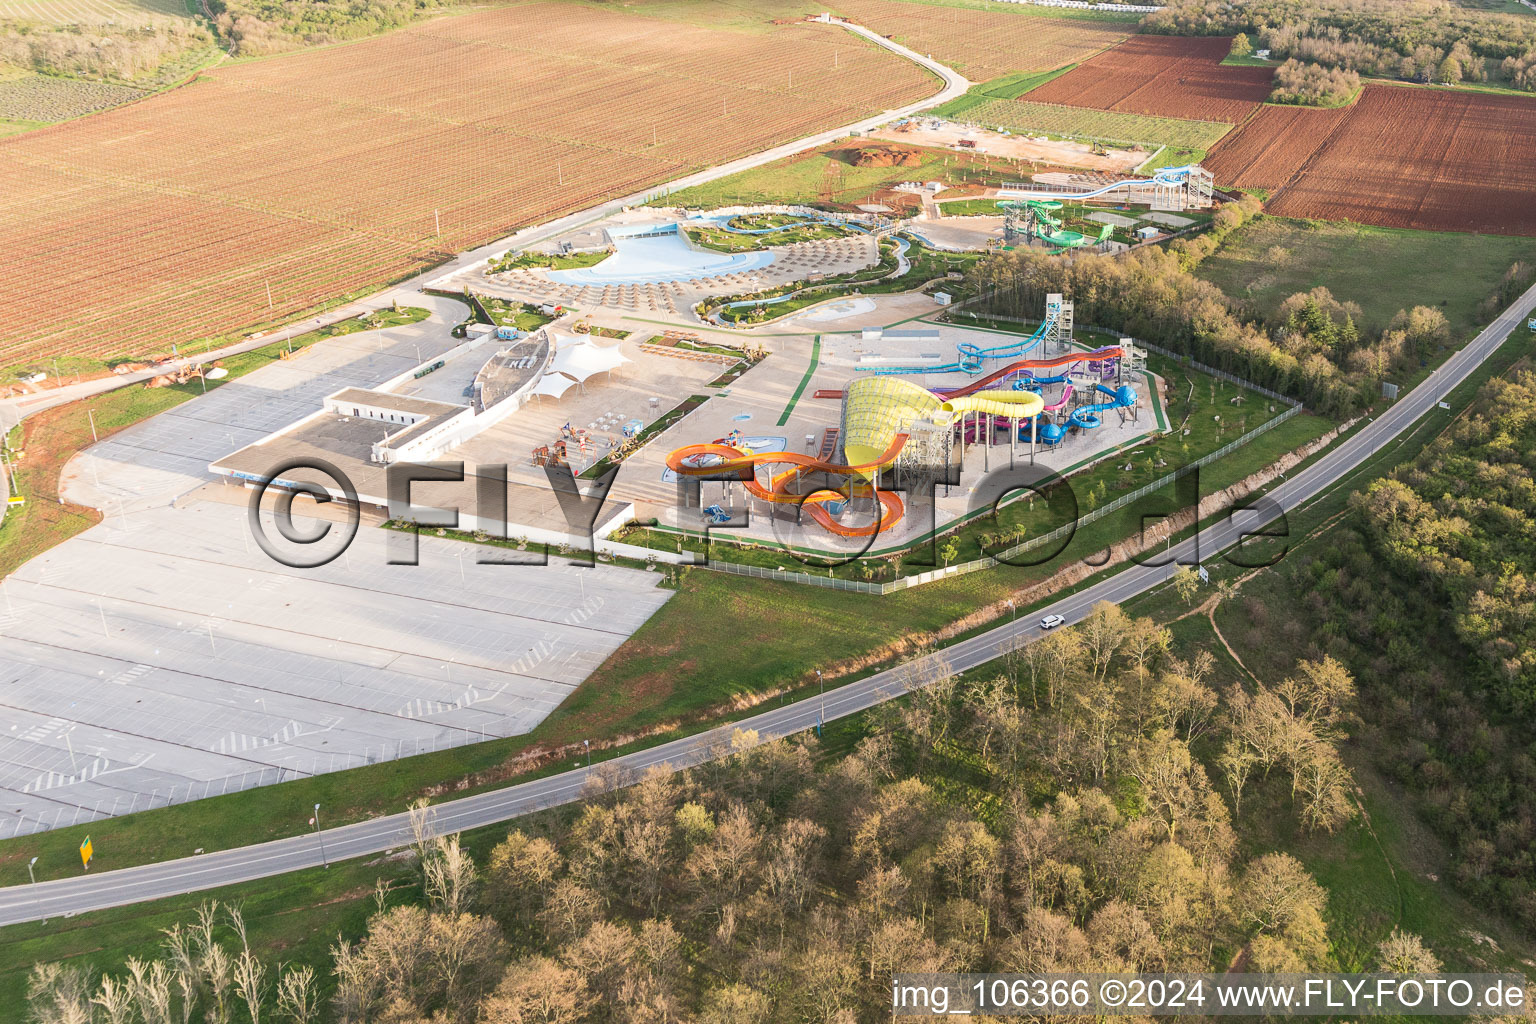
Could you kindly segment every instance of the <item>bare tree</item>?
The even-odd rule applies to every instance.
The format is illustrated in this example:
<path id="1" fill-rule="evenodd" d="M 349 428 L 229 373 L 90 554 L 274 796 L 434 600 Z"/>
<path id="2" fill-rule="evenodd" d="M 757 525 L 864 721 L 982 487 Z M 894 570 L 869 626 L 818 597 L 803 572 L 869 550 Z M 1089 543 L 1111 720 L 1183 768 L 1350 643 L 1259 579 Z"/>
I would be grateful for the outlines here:
<path id="1" fill-rule="evenodd" d="M 127 962 L 135 1005 L 145 1024 L 171 1024 L 171 972 L 163 961 L 143 961 L 131 956 Z"/>
<path id="2" fill-rule="evenodd" d="M 318 1017 L 319 1000 L 313 969 L 306 965 L 282 972 L 276 991 L 276 1010 L 295 1024 L 312 1024 Z"/>
<path id="3" fill-rule="evenodd" d="M 130 1024 L 135 1013 L 135 1008 L 131 983 L 123 983 L 109 975 L 104 975 L 101 979 L 97 993 L 91 997 L 91 1003 L 102 1009 L 102 1024 Z"/>
<path id="4" fill-rule="evenodd" d="M 1415 934 L 1401 931 L 1398 927 L 1394 927 L 1392 933 L 1377 946 L 1377 964 L 1383 972 L 1398 974 L 1432 974 L 1440 972 L 1443 966 L 1439 958 L 1425 946 L 1421 938 Z"/>
<path id="5" fill-rule="evenodd" d="M 238 907 L 229 906 L 228 915 L 241 947 L 234 959 L 232 974 L 237 993 L 246 1007 L 251 1024 L 259 1024 L 266 987 L 266 967 L 251 951 L 243 915 Z"/>
<path id="6" fill-rule="evenodd" d="M 174 983 L 180 996 L 181 1018 L 182 1024 L 189 1024 L 195 1004 L 200 996 L 202 982 L 199 964 L 199 954 L 195 947 L 197 941 L 195 932 L 178 923 L 164 930 L 165 939 L 163 943 Z"/>
<path id="7" fill-rule="evenodd" d="M 426 857 L 421 864 L 424 880 L 424 890 L 432 907 L 451 915 L 457 915 L 467 909 L 475 892 L 476 871 L 473 859 L 462 849 L 458 834 L 445 838 L 434 838 L 429 844 Z"/>

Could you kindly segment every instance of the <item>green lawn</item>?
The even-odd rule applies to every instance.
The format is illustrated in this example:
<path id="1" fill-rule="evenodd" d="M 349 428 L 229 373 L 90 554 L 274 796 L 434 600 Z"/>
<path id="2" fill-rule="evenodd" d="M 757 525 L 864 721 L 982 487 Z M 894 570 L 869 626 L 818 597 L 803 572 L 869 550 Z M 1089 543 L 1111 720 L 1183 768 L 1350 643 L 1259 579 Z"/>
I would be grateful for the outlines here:
<path id="1" fill-rule="evenodd" d="M 809 152 L 799 154 L 713 181 L 679 190 L 651 201 L 650 206 L 710 209 L 735 205 L 767 204 L 850 205 L 861 203 L 883 188 L 912 180 L 942 180 L 952 185 L 970 182 L 997 184 L 1002 179 L 1016 180 L 1019 174 L 1012 159 L 914 146 L 906 143 L 879 143 L 883 147 L 917 150 L 921 158 L 919 165 L 884 167 L 854 165 L 851 155 L 863 142 L 851 139 Z"/>
<path id="2" fill-rule="evenodd" d="M 607 251 L 585 253 L 551 254 L 530 251 L 515 254 L 509 253 L 501 257 L 490 260 L 489 269 L 495 273 L 518 269 L 536 269 L 557 270 L 578 269 L 594 266 L 608 258 L 611 253 Z"/>
<path id="3" fill-rule="evenodd" d="M 967 110 L 967 120 L 1016 132 L 1041 133 L 1055 137 L 1085 140 L 1120 146 L 1137 145 L 1153 148 L 1163 145 L 1173 148 L 1204 152 L 1216 144 L 1234 126 L 1227 123 L 1151 116 L 1027 101 L 994 99 Z"/>
<path id="4" fill-rule="evenodd" d="M 523 303 L 492 297 L 481 296 L 480 301 L 495 324 L 515 327 L 522 331 L 532 332 L 553 321 L 554 317 L 543 314 L 535 307 Z"/>
<path id="5" fill-rule="evenodd" d="M 1478 307 L 1494 290 L 1514 260 L 1536 262 L 1536 238 L 1430 232 L 1335 223 L 1294 220 L 1264 216 L 1231 233 L 1219 251 L 1204 260 L 1194 272 L 1264 317 L 1273 314 L 1285 297 L 1323 284 L 1338 300 L 1358 302 L 1367 317 L 1361 331 L 1380 331 L 1398 310 L 1418 305 L 1439 306 L 1456 332 L 1470 335 L 1478 325 Z"/>
<path id="6" fill-rule="evenodd" d="M 6 1021 L 20 1021 L 25 1002 L 27 977 L 31 964 L 84 956 L 94 969 L 121 973 L 128 957 L 159 957 L 163 929 L 193 921 L 197 906 L 208 899 L 242 907 L 252 947 L 274 967 L 280 962 L 314 965 L 322 991 L 329 996 L 335 985 L 329 973 L 329 949 L 341 935 L 354 939 L 361 935 L 374 906 L 372 897 L 376 878 L 395 886 L 412 881 L 409 864 L 352 861 L 193 895 L 0 929 L 0 1005 L 13 1008 L 0 1014 Z"/>
<path id="7" fill-rule="evenodd" d="M 819 223 L 807 223 L 766 234 L 743 234 L 718 228 L 696 228 L 690 227 L 683 229 L 689 239 L 703 248 L 729 253 L 761 250 L 770 246 L 787 245 L 801 242 L 833 240 L 849 236 L 852 231 L 833 224 Z"/>
<path id="8" fill-rule="evenodd" d="M 928 115 L 958 120 L 967 120 L 967 112 L 994 99 L 1013 100 L 1072 70 L 1077 64 L 1070 64 L 1052 71 L 1036 72 L 1022 72 L 994 79 L 974 86 L 963 95 L 927 111 Z"/>

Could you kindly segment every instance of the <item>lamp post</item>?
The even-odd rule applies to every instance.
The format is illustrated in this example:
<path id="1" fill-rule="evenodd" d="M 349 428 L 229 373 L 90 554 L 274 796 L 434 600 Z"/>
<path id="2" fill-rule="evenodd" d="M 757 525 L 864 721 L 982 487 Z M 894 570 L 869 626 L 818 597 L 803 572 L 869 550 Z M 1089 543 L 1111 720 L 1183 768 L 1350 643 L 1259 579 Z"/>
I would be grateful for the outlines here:
<path id="1" fill-rule="evenodd" d="M 587 765 L 590 769 L 591 766 L 590 739 L 584 741 L 584 745 L 587 757 Z"/>
<path id="2" fill-rule="evenodd" d="M 824 683 L 822 670 L 818 669 L 816 671 L 820 693 L 821 716 L 824 721 L 824 714 L 825 696 Z"/>
<path id="3" fill-rule="evenodd" d="M 35 897 L 36 905 L 40 911 L 41 906 L 40 897 L 37 893 L 34 867 L 39 858 L 35 855 L 29 862 L 28 866 L 29 876 Z M 43 918 L 43 923 L 47 924 L 47 919 Z"/>
<path id="4" fill-rule="evenodd" d="M 318 802 L 314 804 L 314 815 L 313 820 L 317 837 L 322 855 L 323 866 L 328 868 L 328 858 L 325 849 L 320 822 L 320 810 L 321 806 Z"/>

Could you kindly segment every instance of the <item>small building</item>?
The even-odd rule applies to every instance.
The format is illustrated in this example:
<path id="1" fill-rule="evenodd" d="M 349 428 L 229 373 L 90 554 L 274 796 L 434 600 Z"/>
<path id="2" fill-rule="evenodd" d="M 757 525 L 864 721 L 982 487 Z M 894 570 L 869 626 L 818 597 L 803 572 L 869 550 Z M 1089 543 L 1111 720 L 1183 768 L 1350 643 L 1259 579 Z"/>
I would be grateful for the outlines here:
<path id="1" fill-rule="evenodd" d="M 936 304 L 940 306 L 949 306 L 952 302 L 952 298 L 951 293 L 940 291 L 934 293 L 934 299 Z"/>
<path id="2" fill-rule="evenodd" d="M 1253 52 L 1256 58 L 1266 60 L 1270 59 L 1271 51 L 1270 49 L 1259 49 Z"/>
<path id="3" fill-rule="evenodd" d="M 1161 233 L 1160 229 L 1156 227 L 1148 225 L 1136 229 L 1135 233 L 1137 237 L 1144 241 L 1148 241 L 1158 237 Z"/>

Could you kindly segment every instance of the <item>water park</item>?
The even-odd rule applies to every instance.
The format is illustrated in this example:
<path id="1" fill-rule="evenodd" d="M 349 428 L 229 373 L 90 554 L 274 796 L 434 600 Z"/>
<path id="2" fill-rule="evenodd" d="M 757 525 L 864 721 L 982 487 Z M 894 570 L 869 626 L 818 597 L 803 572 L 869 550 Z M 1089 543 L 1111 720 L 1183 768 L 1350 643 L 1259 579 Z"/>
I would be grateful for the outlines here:
<path id="1" fill-rule="evenodd" d="M 820 426 L 805 431 L 805 451 L 791 450 L 786 436 L 748 434 L 741 426 L 667 451 L 664 478 L 687 497 L 678 503 L 669 524 L 683 529 L 731 525 L 745 536 L 793 534 L 800 546 L 824 547 L 837 538 L 878 538 L 881 549 L 894 546 L 970 512 L 980 477 L 1004 465 L 1041 464 L 1061 472 L 1091 463 L 1155 430 L 1155 379 L 1145 371 L 1145 354 L 1130 341 L 1088 349 L 1072 342 L 1072 303 L 1060 295 L 1050 295 L 1041 324 L 1027 335 L 1008 335 L 923 323 L 910 330 L 869 328 L 854 335 L 823 336 L 817 378 L 842 376 L 838 385 L 812 388 L 802 415 Z M 935 522 L 909 520 L 906 495 L 924 482 L 937 483 Z M 937 341 L 953 345 L 950 357 L 917 350 Z"/>

